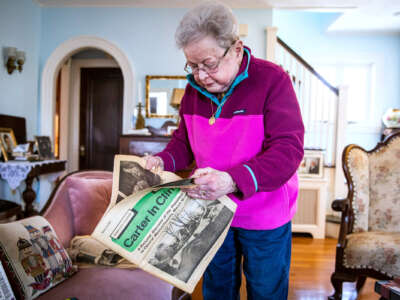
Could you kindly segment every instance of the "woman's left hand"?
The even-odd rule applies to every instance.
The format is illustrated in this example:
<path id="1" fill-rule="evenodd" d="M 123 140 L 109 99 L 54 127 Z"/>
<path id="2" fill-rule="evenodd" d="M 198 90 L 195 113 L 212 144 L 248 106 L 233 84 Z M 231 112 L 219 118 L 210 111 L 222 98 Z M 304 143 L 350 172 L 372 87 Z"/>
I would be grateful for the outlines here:
<path id="1" fill-rule="evenodd" d="M 192 176 L 195 180 L 196 187 L 192 188 L 184 189 L 190 197 L 195 198 L 201 199 L 214 200 L 222 196 L 236 191 L 236 185 L 229 173 L 221 171 L 208 167 L 207 168 L 197 169 Z"/>

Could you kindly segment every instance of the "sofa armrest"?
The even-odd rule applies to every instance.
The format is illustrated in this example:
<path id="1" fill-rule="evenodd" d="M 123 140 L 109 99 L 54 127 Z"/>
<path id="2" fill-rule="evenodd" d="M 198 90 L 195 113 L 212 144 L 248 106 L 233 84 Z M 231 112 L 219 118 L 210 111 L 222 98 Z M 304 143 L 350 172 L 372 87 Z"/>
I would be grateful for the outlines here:
<path id="1" fill-rule="evenodd" d="M 178 288 L 174 287 L 172 291 L 172 293 L 171 300 L 190 300 L 192 299 L 191 295 L 183 291 Z"/>

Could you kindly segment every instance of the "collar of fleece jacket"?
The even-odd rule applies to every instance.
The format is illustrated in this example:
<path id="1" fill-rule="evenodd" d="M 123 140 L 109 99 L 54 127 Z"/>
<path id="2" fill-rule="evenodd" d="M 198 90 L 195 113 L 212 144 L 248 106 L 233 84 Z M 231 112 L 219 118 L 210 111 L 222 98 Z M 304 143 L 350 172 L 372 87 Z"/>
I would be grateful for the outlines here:
<path id="1" fill-rule="evenodd" d="M 188 81 L 191 86 L 202 94 L 210 99 L 218 106 L 217 110 L 215 114 L 215 118 L 219 117 L 224 104 L 229 97 L 233 92 L 236 86 L 242 81 L 248 77 L 248 67 L 249 69 L 251 55 L 249 47 L 244 47 L 244 54 L 243 61 L 239 70 L 239 76 L 238 74 L 228 90 L 220 100 L 213 94 L 209 92 L 204 88 L 199 86 L 195 81 L 193 74 L 188 74 L 187 77 Z"/>

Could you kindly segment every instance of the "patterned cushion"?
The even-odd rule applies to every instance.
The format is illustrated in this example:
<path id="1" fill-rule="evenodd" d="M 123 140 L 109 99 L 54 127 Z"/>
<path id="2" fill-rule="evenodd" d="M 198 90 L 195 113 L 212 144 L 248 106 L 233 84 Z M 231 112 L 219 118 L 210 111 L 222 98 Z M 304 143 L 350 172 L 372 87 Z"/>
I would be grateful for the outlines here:
<path id="1" fill-rule="evenodd" d="M 369 171 L 368 154 L 360 148 L 354 148 L 348 153 L 347 162 L 348 167 L 353 183 L 353 188 L 354 192 L 352 201 L 352 205 L 355 217 L 355 220 L 353 228 L 353 232 L 362 232 L 368 230 L 368 223 L 369 197 Z"/>
<path id="2" fill-rule="evenodd" d="M 368 230 L 373 231 L 400 232 L 400 138 L 396 138 L 391 141 L 387 147 L 383 147 L 377 152 L 372 153 L 369 155 L 370 181 L 370 200 L 369 217 Z"/>
<path id="3" fill-rule="evenodd" d="M 349 268 L 353 268 L 357 269 L 362 268 L 370 268 L 393 277 L 400 277 L 400 233 L 376 232 L 362 232 L 360 233 L 355 233 L 347 235 L 347 243 L 345 248 L 344 265 Z"/>
<path id="4" fill-rule="evenodd" d="M 59 241 L 51 225 L 43 217 L 37 216 L 6 224 L 0 224 L 0 257 L 17 299 L 33 299 L 63 281 L 75 272 L 70 259 L 67 253 Z"/>

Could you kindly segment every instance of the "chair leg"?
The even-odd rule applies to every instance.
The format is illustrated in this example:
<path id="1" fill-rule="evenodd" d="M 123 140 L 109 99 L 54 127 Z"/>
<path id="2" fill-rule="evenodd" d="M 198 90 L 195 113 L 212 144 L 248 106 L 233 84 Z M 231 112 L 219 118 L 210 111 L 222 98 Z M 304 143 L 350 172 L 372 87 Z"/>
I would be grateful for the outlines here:
<path id="1" fill-rule="evenodd" d="M 359 276 L 357 280 L 356 287 L 357 293 L 358 295 L 360 291 L 364 285 L 366 281 L 367 276 L 366 278 L 366 276 Z"/>
<path id="2" fill-rule="evenodd" d="M 334 294 L 328 297 L 329 300 L 341 300 L 342 298 L 343 279 L 339 276 L 338 275 L 336 272 L 331 275 L 331 282 L 334 288 Z"/>

